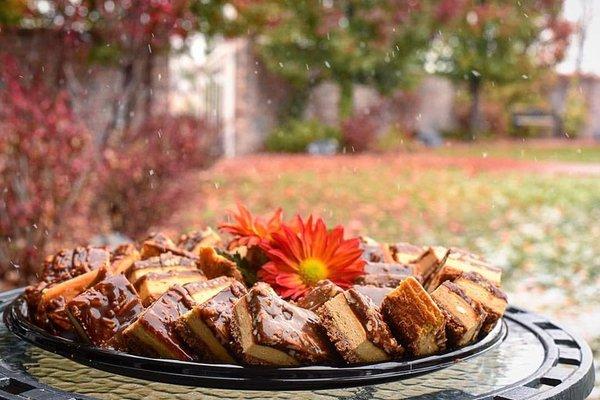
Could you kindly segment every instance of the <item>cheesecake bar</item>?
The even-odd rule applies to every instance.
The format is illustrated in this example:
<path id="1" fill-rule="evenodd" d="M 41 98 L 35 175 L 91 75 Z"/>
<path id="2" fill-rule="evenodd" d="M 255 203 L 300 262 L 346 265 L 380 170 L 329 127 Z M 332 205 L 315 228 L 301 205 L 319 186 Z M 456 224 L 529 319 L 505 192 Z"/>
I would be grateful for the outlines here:
<path id="1" fill-rule="evenodd" d="M 176 321 L 193 307 L 193 300 L 186 289 L 178 285 L 174 285 L 141 313 L 139 317 L 122 332 L 124 342 L 131 352 L 147 356 L 192 361 L 192 357 L 179 340 L 175 332 L 174 326 Z"/>
<path id="2" fill-rule="evenodd" d="M 222 245 L 222 240 L 220 236 L 213 230 L 209 226 L 207 228 L 201 231 L 193 231 L 187 234 L 182 235 L 179 240 L 178 245 L 181 248 L 194 254 L 199 255 L 199 252 L 202 247 L 216 247 Z"/>
<path id="3" fill-rule="evenodd" d="M 41 281 L 51 284 L 62 282 L 87 272 L 101 268 L 110 266 L 110 252 L 103 248 L 87 247 L 78 247 L 74 249 L 62 250 L 50 257 L 46 258 L 40 278 Z"/>
<path id="4" fill-rule="evenodd" d="M 129 280 L 134 284 L 145 275 L 149 273 L 163 273 L 175 271 L 179 272 L 183 271 L 198 270 L 196 260 L 186 257 L 181 257 L 168 252 L 167 253 L 163 253 L 158 256 L 135 262 L 130 269 L 128 275 Z"/>
<path id="5" fill-rule="evenodd" d="M 451 257 L 454 258 L 465 260 L 472 260 L 476 261 L 485 262 L 485 261 L 484 257 L 478 254 L 473 253 L 467 250 L 455 247 L 451 247 L 450 249 L 451 253 Z"/>
<path id="6" fill-rule="evenodd" d="M 175 284 L 182 285 L 193 282 L 200 282 L 208 280 L 201 270 L 185 270 L 183 271 L 155 272 L 146 274 L 136 281 L 134 286 L 142 299 L 144 306 L 148 306 L 157 299 Z"/>
<path id="7" fill-rule="evenodd" d="M 487 334 L 492 330 L 496 323 L 503 315 L 507 306 L 507 298 L 505 293 L 494 284 L 476 272 L 464 273 L 454 280 L 454 284 L 463 290 L 465 294 L 480 305 L 484 309 L 487 314 L 481 330 L 482 334 Z"/>
<path id="8" fill-rule="evenodd" d="M 439 270 L 446 260 L 450 250 L 444 247 L 438 246 L 427 248 L 420 256 L 411 263 L 415 275 L 420 276 L 423 283 L 427 286 L 427 284 L 434 273 Z"/>
<path id="9" fill-rule="evenodd" d="M 433 273 L 430 279 L 427 283 L 427 289 L 431 292 L 437 288 L 440 284 L 447 280 L 454 280 L 463 273 L 468 272 L 475 272 L 481 275 L 496 286 L 500 286 L 502 270 L 463 250 L 458 251 L 455 249 L 451 249 L 446 259 L 436 272 Z"/>
<path id="10" fill-rule="evenodd" d="M 89 271 L 68 280 L 63 281 L 44 288 L 38 293 L 36 304 L 29 304 L 30 309 L 33 321 L 38 325 L 47 329 L 55 333 L 72 331 L 72 324 L 66 312 L 66 304 L 72 299 L 87 289 L 106 277 L 108 273 L 107 268 L 104 266 L 98 269 Z"/>
<path id="11" fill-rule="evenodd" d="M 111 273 L 116 274 L 127 274 L 130 270 L 136 261 L 140 260 L 140 254 L 133 244 L 125 244 L 118 247 L 110 253 Z"/>
<path id="12" fill-rule="evenodd" d="M 182 286 L 175 284 L 164 294 L 149 307 L 152 311 L 144 317 L 139 325 L 133 328 L 134 333 L 130 334 L 127 342 L 140 352 L 145 352 L 138 347 L 150 343 L 151 349 L 145 354 L 156 354 L 162 357 L 171 358 L 187 359 L 186 357 L 194 358 L 194 354 L 186 348 L 185 344 L 177 334 L 176 329 L 177 322 L 181 316 L 190 311 L 195 304 L 205 302 L 231 283 L 231 278 L 222 277 L 214 279 L 188 283 Z"/>
<path id="13" fill-rule="evenodd" d="M 354 289 L 349 289 L 323 304 L 317 311 L 329 338 L 344 361 L 350 364 L 377 362 L 382 362 L 402 357 L 404 351 L 393 336 L 383 318 L 378 308 L 370 299 Z"/>
<path id="14" fill-rule="evenodd" d="M 377 307 L 381 307 L 382 303 L 384 299 L 394 288 L 388 287 L 382 287 L 371 285 L 354 285 L 353 289 L 365 296 L 371 299 L 371 300 Z"/>
<path id="15" fill-rule="evenodd" d="M 243 277 L 240 271 L 237 267 L 236 263 L 223 256 L 218 254 L 216 250 L 212 247 L 203 247 L 198 250 L 199 259 L 198 263 L 199 267 L 209 279 L 221 276 L 226 276 L 231 277 L 241 282 L 244 282 Z"/>
<path id="16" fill-rule="evenodd" d="M 192 310 L 184 314 L 177 322 L 176 329 L 179 335 L 192 351 L 195 358 L 210 362 L 235 363 L 234 355 L 230 350 L 232 340 L 231 331 L 231 322 L 233 314 L 233 308 L 236 301 L 247 293 L 245 286 L 232 278 L 217 278 L 208 282 L 221 280 L 224 284 L 215 286 L 219 290 L 204 294 L 204 299 L 195 298 L 195 305 Z"/>
<path id="17" fill-rule="evenodd" d="M 371 285 L 383 287 L 390 287 L 394 288 L 403 280 L 410 276 L 413 276 L 413 271 L 410 266 L 396 263 L 384 263 L 366 262 L 364 269 L 364 275 L 360 276 L 355 282 L 356 284 L 363 285 Z"/>
<path id="18" fill-rule="evenodd" d="M 398 242 L 400 243 L 390 244 L 390 249 L 393 261 L 398 263 L 405 264 L 411 264 L 415 260 L 422 255 L 426 248 L 419 246 L 404 242 Z"/>
<path id="19" fill-rule="evenodd" d="M 444 316 L 439 308 L 430 296 L 414 277 L 409 277 L 400 282 L 399 286 L 388 294 L 382 304 L 382 312 L 387 322 L 401 344 L 414 356 L 419 357 L 434 354 L 442 351 L 446 348 L 445 320 Z"/>
<path id="20" fill-rule="evenodd" d="M 213 279 L 202 281 L 188 283 L 183 285 L 195 304 L 203 303 L 223 289 L 230 286 L 233 279 L 229 277 L 219 277 Z"/>
<path id="21" fill-rule="evenodd" d="M 363 259 L 369 262 L 383 262 L 388 263 L 395 262 L 393 258 L 388 245 L 384 243 L 380 243 L 371 238 L 367 237 L 360 237 L 360 246 L 363 252 Z"/>
<path id="22" fill-rule="evenodd" d="M 303 364 L 317 364 L 330 362 L 331 353 L 327 343 L 321 332 L 321 322 L 317 315 L 311 311 L 291 304 L 280 298 L 267 283 L 258 283 L 243 297 L 237 301 L 234 307 L 232 322 L 232 329 L 233 345 L 240 358 L 247 364 L 281 366 L 293 366 Z"/>
<path id="23" fill-rule="evenodd" d="M 436 290 L 431 293 L 431 296 L 446 318 L 446 335 L 448 340 L 448 344 L 453 347 L 462 347 L 474 341 L 477 337 L 486 318 L 487 314 L 480 304 L 471 299 L 460 287 L 450 281 L 446 281 L 439 286 Z"/>
<path id="24" fill-rule="evenodd" d="M 151 235 L 142 243 L 141 254 L 142 259 L 159 256 L 160 254 L 170 252 L 176 255 L 192 258 L 196 258 L 194 254 L 177 246 L 168 236 L 162 233 L 155 233 Z"/>
<path id="25" fill-rule="evenodd" d="M 317 309 L 326 302 L 332 299 L 337 295 L 344 292 L 344 290 L 329 280 L 323 280 L 318 282 L 316 286 L 309 291 L 300 299 L 295 303 L 300 307 L 313 311 Z"/>
<path id="26" fill-rule="evenodd" d="M 66 307 L 68 316 L 74 327 L 77 334 L 86 342 L 102 348 L 122 348 L 120 339 L 122 331 L 143 311 L 141 300 L 131 284 L 122 274 L 107 277 L 68 302 Z"/>

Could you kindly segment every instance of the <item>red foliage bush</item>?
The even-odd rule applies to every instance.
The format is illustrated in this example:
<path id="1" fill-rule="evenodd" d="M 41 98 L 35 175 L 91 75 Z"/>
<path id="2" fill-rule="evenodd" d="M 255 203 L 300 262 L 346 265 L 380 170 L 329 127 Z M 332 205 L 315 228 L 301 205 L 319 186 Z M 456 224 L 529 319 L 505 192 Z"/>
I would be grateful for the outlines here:
<path id="1" fill-rule="evenodd" d="M 342 138 L 348 152 L 360 152 L 372 149 L 376 141 L 378 126 L 374 118 L 369 113 L 362 113 L 350 117 L 343 121 L 341 125 Z"/>
<path id="2" fill-rule="evenodd" d="M 48 243 L 62 233 L 72 215 L 85 209 L 81 188 L 85 174 L 91 170 L 90 137 L 87 131 L 76 121 L 67 96 L 64 92 L 53 93 L 36 77 L 23 77 L 23 72 L 12 57 L 0 56 L 0 165 L 0 280 L 11 283 L 22 283 L 34 274 L 47 248 Z"/>
<path id="3" fill-rule="evenodd" d="M 161 115 L 148 120 L 139 127 L 126 132 L 107 148 L 104 154 L 100 175 L 95 207 L 102 215 L 108 215 L 112 229 L 135 237 L 147 232 L 154 224 L 158 223 L 174 210 L 185 188 L 176 184 L 177 178 L 189 170 L 206 165 L 212 158 L 210 151 L 216 137 L 215 133 L 204 121 L 188 116 L 175 117 L 167 115 Z"/>

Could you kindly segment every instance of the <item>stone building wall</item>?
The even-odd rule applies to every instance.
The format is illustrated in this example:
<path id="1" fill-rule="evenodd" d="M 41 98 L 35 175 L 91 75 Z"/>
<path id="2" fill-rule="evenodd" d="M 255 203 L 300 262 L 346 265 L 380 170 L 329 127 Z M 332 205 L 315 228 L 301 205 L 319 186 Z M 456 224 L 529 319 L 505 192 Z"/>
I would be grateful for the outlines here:
<path id="1" fill-rule="evenodd" d="M 578 133 L 578 137 L 583 138 L 593 138 L 600 139 L 600 77 L 593 75 L 583 75 L 579 84 L 579 88 L 582 92 L 586 101 L 587 111 L 587 118 L 582 131 Z M 551 104 L 554 110 L 560 114 L 564 113 L 569 89 L 573 83 L 573 77 L 569 75 L 560 75 L 558 80 L 550 94 Z"/>
<path id="2" fill-rule="evenodd" d="M 308 119 L 315 119 L 331 126 L 338 126 L 338 111 L 339 89 L 333 82 L 323 82 L 314 88 L 310 94 L 304 116 Z"/>
<path id="3" fill-rule="evenodd" d="M 582 137 L 600 139 L 600 78 L 595 76 L 588 76 L 583 81 L 584 89 L 586 96 L 588 110 L 588 117 L 585 128 L 581 134 Z"/>
<path id="4" fill-rule="evenodd" d="M 262 150 L 267 136 L 278 124 L 278 113 L 282 103 L 286 101 L 289 88 L 286 83 L 268 71 L 255 55 L 250 44 L 246 41 L 240 46 L 236 56 L 236 100 L 236 120 L 235 125 L 237 142 L 236 147 L 236 154 L 247 154 Z"/>
<path id="5" fill-rule="evenodd" d="M 355 114 L 364 113 L 377 113 L 381 127 L 380 132 L 384 133 L 393 124 L 401 123 L 407 130 L 434 130 L 441 131 L 451 129 L 454 125 L 453 105 L 455 92 L 454 88 L 450 82 L 442 78 L 434 76 L 427 76 L 416 90 L 416 95 L 410 96 L 399 91 L 394 95 L 389 97 L 383 97 L 373 88 L 363 85 L 355 85 L 353 94 L 354 110 Z M 338 112 L 339 90 L 337 86 L 330 82 L 325 82 L 316 87 L 311 94 L 305 115 L 308 118 L 315 118 L 327 124 L 334 126 L 338 126 Z"/>

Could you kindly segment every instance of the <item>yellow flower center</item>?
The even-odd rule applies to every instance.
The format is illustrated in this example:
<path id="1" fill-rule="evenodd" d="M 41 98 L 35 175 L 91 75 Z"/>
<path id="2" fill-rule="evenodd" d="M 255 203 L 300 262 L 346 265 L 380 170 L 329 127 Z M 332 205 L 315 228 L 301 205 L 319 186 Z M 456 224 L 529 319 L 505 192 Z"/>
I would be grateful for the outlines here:
<path id="1" fill-rule="evenodd" d="M 326 264 L 322 261 L 316 258 L 307 258 L 300 263 L 299 268 L 299 273 L 305 283 L 312 285 L 328 277 L 328 270 Z"/>

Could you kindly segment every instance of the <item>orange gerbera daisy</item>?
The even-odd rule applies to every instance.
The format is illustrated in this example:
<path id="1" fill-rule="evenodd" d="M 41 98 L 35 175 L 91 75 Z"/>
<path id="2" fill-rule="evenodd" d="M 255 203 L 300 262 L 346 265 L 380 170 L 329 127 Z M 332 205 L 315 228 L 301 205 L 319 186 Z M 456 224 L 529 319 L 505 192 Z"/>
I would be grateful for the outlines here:
<path id="1" fill-rule="evenodd" d="M 328 279 L 344 288 L 352 285 L 357 277 L 363 274 L 365 262 L 361 257 L 362 253 L 358 238 L 345 240 L 343 227 L 339 226 L 328 231 L 322 218 L 314 219 L 311 215 L 306 222 L 298 217 L 294 220 L 294 228 L 285 224 L 281 224 L 281 229 L 273 233 L 270 240 L 261 242 L 260 246 L 266 254 L 269 260 L 258 272 L 259 279 L 268 283 L 283 297 L 296 299 L 305 293 L 319 281 L 324 279 Z"/>
<path id="2" fill-rule="evenodd" d="M 257 245 L 264 240 L 270 240 L 272 234 L 280 229 L 282 222 L 282 209 L 278 208 L 271 217 L 265 222 L 264 218 L 253 216 L 246 207 L 239 203 L 237 204 L 238 214 L 233 211 L 229 211 L 230 215 L 235 222 L 229 223 L 223 223 L 219 224 L 219 229 L 232 235 L 234 239 L 229 245 L 230 249 L 240 246 L 244 246 L 251 247 Z"/>

